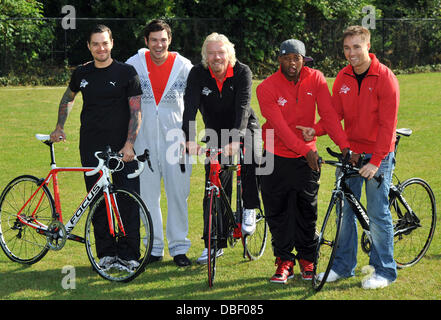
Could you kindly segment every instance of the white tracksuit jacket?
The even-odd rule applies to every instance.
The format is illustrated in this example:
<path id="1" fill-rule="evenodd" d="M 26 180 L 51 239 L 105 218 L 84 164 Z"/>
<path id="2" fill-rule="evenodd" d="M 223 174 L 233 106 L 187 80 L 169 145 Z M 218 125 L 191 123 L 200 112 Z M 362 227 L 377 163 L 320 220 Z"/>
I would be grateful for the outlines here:
<path id="1" fill-rule="evenodd" d="M 136 54 L 127 60 L 127 63 L 134 66 L 139 76 L 143 93 L 141 106 L 142 110 L 142 124 L 134 146 L 137 153 L 143 152 L 145 148 L 149 148 L 153 172 L 146 166 L 140 177 L 140 194 L 147 206 L 152 218 L 154 235 L 152 255 L 157 256 L 164 256 L 164 241 L 162 215 L 160 206 L 161 188 L 161 178 L 163 179 L 167 200 L 168 209 L 167 218 L 166 235 L 168 242 L 169 253 L 173 257 L 179 254 L 185 254 L 190 246 L 190 241 L 187 237 L 188 233 L 188 211 L 187 200 L 190 190 L 191 165 L 186 165 L 185 173 L 182 173 L 178 160 L 179 143 L 178 138 L 183 142 L 182 121 L 184 106 L 183 99 L 188 75 L 192 66 L 190 61 L 177 53 L 169 79 L 159 104 L 156 104 L 149 77 L 145 58 L 145 54 L 148 49 L 142 48 Z"/>

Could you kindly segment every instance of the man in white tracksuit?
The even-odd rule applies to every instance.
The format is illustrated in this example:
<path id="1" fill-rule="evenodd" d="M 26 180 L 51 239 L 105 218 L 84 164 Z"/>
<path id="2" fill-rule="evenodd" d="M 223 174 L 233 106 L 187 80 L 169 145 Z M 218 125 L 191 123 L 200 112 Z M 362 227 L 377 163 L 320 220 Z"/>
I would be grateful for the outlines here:
<path id="1" fill-rule="evenodd" d="M 184 106 L 183 98 L 188 74 L 192 66 L 191 62 L 177 53 L 168 51 L 168 47 L 171 41 L 171 29 L 164 21 L 154 20 L 147 25 L 144 32 L 145 40 L 148 49 L 140 49 L 135 55 L 128 59 L 127 63 L 134 66 L 139 76 L 143 93 L 141 105 L 143 117 L 141 127 L 134 145 L 135 151 L 149 149 L 153 172 L 146 168 L 140 177 L 140 193 L 151 214 L 154 234 L 151 262 L 162 260 L 164 253 L 164 241 L 162 215 L 160 206 L 161 188 L 161 179 L 163 179 L 167 200 L 168 209 L 166 230 L 169 252 L 178 266 L 187 266 L 191 264 L 186 254 L 190 247 L 190 241 L 187 237 L 188 233 L 188 211 L 187 200 L 190 190 L 191 165 L 186 165 L 183 173 L 179 163 L 179 145 L 184 139 L 181 129 Z"/>

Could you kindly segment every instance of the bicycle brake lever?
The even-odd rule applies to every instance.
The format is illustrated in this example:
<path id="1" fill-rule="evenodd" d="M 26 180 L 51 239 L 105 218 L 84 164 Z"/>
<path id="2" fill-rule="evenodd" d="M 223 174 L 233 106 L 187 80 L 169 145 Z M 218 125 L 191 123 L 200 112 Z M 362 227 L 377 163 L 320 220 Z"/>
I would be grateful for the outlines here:
<path id="1" fill-rule="evenodd" d="M 378 183 L 377 189 L 380 187 L 382 182 L 383 182 L 384 176 L 385 175 L 381 174 L 378 176 L 374 176 L 374 178 Z"/>
<path id="2" fill-rule="evenodd" d="M 324 162 L 321 156 L 320 158 L 319 156 L 318 160 L 318 164 L 320 168 L 321 166 Z"/>
<path id="3" fill-rule="evenodd" d="M 186 171 L 185 162 L 185 158 L 183 150 L 183 146 L 181 143 L 179 153 L 179 160 L 181 172 L 184 173 Z M 188 150 L 186 150 L 186 153 L 188 153 Z"/>
<path id="4" fill-rule="evenodd" d="M 150 163 L 149 150 L 147 149 L 145 149 L 143 154 L 136 157 L 139 162 L 143 162 L 147 161 L 149 167 L 152 172 L 155 171 L 152 168 L 151 161 Z"/>
<path id="5" fill-rule="evenodd" d="M 135 156 L 135 159 L 138 163 L 138 169 L 134 172 L 126 176 L 130 179 L 134 178 L 138 176 L 143 172 L 145 164 L 144 164 L 147 159 L 147 161 L 150 169 L 153 173 L 153 169 L 152 169 L 149 157 L 149 150 L 147 149 L 145 149 L 144 153 L 141 155 Z"/>

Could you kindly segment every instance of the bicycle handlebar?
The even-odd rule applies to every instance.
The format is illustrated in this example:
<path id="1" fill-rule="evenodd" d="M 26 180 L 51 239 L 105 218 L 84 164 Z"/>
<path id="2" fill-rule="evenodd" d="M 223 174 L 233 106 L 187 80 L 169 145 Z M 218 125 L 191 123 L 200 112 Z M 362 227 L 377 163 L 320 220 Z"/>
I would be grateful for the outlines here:
<path id="1" fill-rule="evenodd" d="M 338 161 L 332 160 L 324 160 L 321 158 L 319 158 L 319 163 L 323 163 L 335 166 L 336 167 L 341 167 L 345 172 L 347 176 L 352 176 L 359 175 L 359 171 L 361 168 L 353 166 L 349 161 L 351 152 L 349 152 L 344 158 L 343 154 L 334 151 L 327 147 L 326 149 L 329 154 L 334 157 L 338 159 Z M 380 186 L 384 178 L 383 174 L 378 175 L 373 177 L 378 183 L 378 187 Z M 357 165 L 360 166 L 365 164 L 369 162 L 369 159 L 365 159 L 363 155 L 362 155 Z"/>
<path id="2" fill-rule="evenodd" d="M 121 162 L 123 155 L 111 151 L 109 146 L 107 150 L 104 152 L 101 151 L 95 152 L 94 156 L 97 158 L 99 162 L 96 168 L 92 170 L 85 173 L 86 176 L 91 176 L 97 174 L 102 168 L 106 162 L 108 163 L 112 159 L 116 159 Z M 138 162 L 138 168 L 134 172 L 127 175 L 127 178 L 132 179 L 140 175 L 144 169 L 145 165 L 144 162 L 147 161 L 149 168 L 153 172 L 149 156 L 149 150 L 145 149 L 144 153 L 141 155 L 135 155 L 134 160 Z"/>

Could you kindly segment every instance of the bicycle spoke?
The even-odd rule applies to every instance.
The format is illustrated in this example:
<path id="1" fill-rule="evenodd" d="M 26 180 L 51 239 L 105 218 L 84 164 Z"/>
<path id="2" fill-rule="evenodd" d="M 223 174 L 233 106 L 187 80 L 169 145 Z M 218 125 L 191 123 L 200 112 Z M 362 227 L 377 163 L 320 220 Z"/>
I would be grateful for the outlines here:
<path id="1" fill-rule="evenodd" d="M 434 233 L 436 221 L 436 208 L 433 193 L 429 185 L 423 180 L 417 178 L 413 178 L 405 181 L 398 190 L 402 189 L 401 193 L 405 200 L 403 201 L 397 198 L 392 202 L 391 211 L 393 218 L 395 232 L 394 243 L 394 258 L 400 268 L 412 266 L 418 262 L 424 255 L 430 245 Z"/>
<path id="2" fill-rule="evenodd" d="M 39 192 L 28 202 L 29 198 L 34 194 L 38 187 L 38 179 L 31 176 L 20 176 L 9 183 L 4 192 L 0 201 L 0 224 L 1 232 L 0 243 L 3 250 L 11 261 L 27 264 L 31 264 L 37 262 L 46 254 L 48 250 L 46 237 L 36 232 L 36 229 L 27 225 L 19 220 L 17 216 L 18 211 L 27 203 L 20 214 L 20 218 L 25 222 L 34 222 L 36 218 L 40 218 L 44 221 L 50 221 L 55 211 L 52 198 L 49 191 L 46 186 L 42 186 Z M 31 216 L 34 212 L 39 214 Z"/>
<path id="3" fill-rule="evenodd" d="M 115 207 L 118 206 L 118 211 L 113 211 L 111 219 L 120 220 L 114 224 L 114 236 L 110 235 L 108 224 L 104 195 L 101 196 L 93 205 L 87 218 L 85 232 L 85 243 L 88 256 L 91 263 L 95 271 L 104 278 L 111 281 L 126 282 L 131 281 L 143 271 L 150 257 L 153 243 L 153 229 L 150 214 L 139 196 L 125 189 L 117 189 L 112 193 L 115 197 Z M 118 228 L 124 224 L 124 232 Z M 120 217 L 113 216 L 119 213 Z"/>

